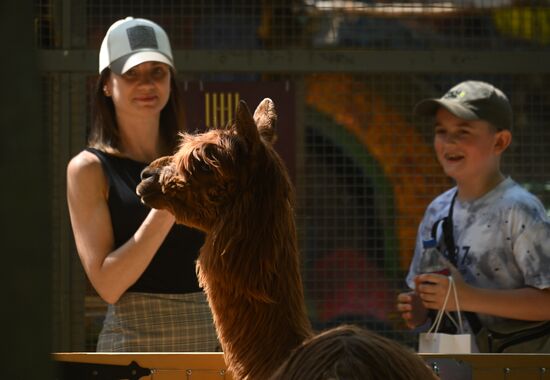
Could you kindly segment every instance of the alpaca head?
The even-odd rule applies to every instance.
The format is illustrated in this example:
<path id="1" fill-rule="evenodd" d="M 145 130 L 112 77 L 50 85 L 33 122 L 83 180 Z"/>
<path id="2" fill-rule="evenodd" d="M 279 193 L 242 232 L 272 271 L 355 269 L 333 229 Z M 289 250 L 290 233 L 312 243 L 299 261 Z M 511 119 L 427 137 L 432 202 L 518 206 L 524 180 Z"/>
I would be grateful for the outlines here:
<path id="1" fill-rule="evenodd" d="M 252 116 L 245 102 L 241 101 L 237 107 L 235 120 L 223 128 L 210 130 L 201 134 L 182 134 L 180 147 L 174 155 L 160 158 L 151 163 L 142 173 L 142 181 L 137 188 L 137 192 L 144 203 L 154 208 L 170 210 L 175 216 L 177 223 L 188 225 L 208 233 L 234 207 L 236 202 L 242 201 L 251 185 L 262 176 L 273 174 L 268 172 L 259 173 L 266 170 L 265 164 L 272 152 L 276 136 L 274 130 L 277 117 L 273 102 L 266 98 L 260 103 Z"/>

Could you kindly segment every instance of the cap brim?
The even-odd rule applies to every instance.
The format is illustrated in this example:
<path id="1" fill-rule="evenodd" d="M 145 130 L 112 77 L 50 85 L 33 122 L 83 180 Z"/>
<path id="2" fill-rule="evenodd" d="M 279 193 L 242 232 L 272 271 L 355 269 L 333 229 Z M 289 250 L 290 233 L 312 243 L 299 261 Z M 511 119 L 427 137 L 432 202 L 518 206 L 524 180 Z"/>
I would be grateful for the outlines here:
<path id="1" fill-rule="evenodd" d="M 479 116 L 471 110 L 460 103 L 456 101 L 441 99 L 426 99 L 419 102 L 415 107 L 413 111 L 415 115 L 420 116 L 434 116 L 437 111 L 440 107 L 444 108 L 454 115 L 460 118 L 467 120 L 478 120 Z"/>
<path id="2" fill-rule="evenodd" d="M 168 57 L 163 54 L 156 51 L 143 51 L 134 53 L 129 56 L 120 58 L 111 63 L 110 68 L 113 72 L 119 75 L 123 74 L 135 66 L 145 62 L 161 62 L 166 64 L 173 68 L 174 68 L 172 61 Z"/>

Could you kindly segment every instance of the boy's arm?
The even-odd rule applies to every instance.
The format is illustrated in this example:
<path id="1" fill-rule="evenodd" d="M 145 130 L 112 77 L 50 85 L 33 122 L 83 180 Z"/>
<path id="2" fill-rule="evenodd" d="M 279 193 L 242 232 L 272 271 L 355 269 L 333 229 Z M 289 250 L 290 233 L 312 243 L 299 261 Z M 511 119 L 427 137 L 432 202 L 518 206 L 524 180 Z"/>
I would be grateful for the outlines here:
<path id="1" fill-rule="evenodd" d="M 469 311 L 501 317 L 514 319 L 535 321 L 550 320 L 550 290 L 527 287 L 516 289 L 488 289 L 475 287 L 465 283 L 458 272 L 453 267 L 453 278 L 457 286 L 457 290 L 461 311 Z M 446 276 L 434 274 L 423 274 L 416 277 L 417 289 L 425 307 L 431 309 L 441 309 L 447 291 L 449 282 Z M 450 297 L 446 309 L 456 310 L 454 298 Z"/>
<path id="2" fill-rule="evenodd" d="M 405 292 L 398 295 L 397 300 L 397 309 L 400 313 L 408 328 L 413 329 L 427 322 L 428 314 L 428 310 L 424 306 L 421 300 L 416 292 L 413 291 L 409 292 Z"/>
<path id="3" fill-rule="evenodd" d="M 465 310 L 502 317 L 523 320 L 537 321 L 546 320 L 550 320 L 550 292 L 547 288 L 543 290 L 530 287 L 516 289 L 500 290 L 476 288 L 470 287 L 471 289 L 466 290 L 462 298 Z"/>

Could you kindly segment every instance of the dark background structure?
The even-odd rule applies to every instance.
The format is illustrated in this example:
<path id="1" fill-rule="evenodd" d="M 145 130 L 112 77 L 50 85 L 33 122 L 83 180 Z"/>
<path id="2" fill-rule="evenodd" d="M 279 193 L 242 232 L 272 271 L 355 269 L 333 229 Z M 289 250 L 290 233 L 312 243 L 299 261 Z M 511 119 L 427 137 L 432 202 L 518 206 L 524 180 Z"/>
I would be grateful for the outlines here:
<path id="1" fill-rule="evenodd" d="M 2 378 L 27 379 L 50 378 L 51 366 L 49 355 L 53 334 L 51 301 L 53 297 L 51 276 L 52 238 L 51 222 L 52 214 L 49 155 L 51 150 L 47 143 L 49 134 L 41 116 L 41 88 L 34 29 L 34 9 L 31 2 L 2 1 L 0 7 L 0 32 L 3 37 L 3 50 L 0 68 L 3 89 L 0 93 L 0 124 L 3 136 L 0 140 L 1 170 L 6 181 L 1 186 L 2 210 L 1 214 L 2 246 L 1 284 L 4 291 L 4 302 L 0 316 L 0 323 L 3 328 Z"/>

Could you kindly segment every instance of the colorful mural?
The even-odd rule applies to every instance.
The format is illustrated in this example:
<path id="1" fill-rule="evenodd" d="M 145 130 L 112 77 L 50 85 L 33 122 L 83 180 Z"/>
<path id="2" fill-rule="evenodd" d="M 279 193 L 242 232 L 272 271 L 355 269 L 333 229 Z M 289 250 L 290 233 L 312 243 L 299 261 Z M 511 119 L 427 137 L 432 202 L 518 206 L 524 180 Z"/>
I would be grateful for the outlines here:
<path id="1" fill-rule="evenodd" d="M 354 80 L 353 76 L 341 74 L 320 74 L 307 77 L 306 103 L 323 113 L 331 116 L 335 121 L 352 134 L 357 141 L 372 155 L 382 169 L 384 176 L 391 184 L 395 206 L 395 226 L 398 245 L 398 255 L 401 268 L 406 271 L 411 258 L 418 224 L 429 201 L 450 185 L 449 181 L 442 172 L 435 159 L 430 140 L 420 134 L 411 123 L 407 122 L 403 116 L 393 110 L 383 97 L 371 91 L 365 82 Z"/>

